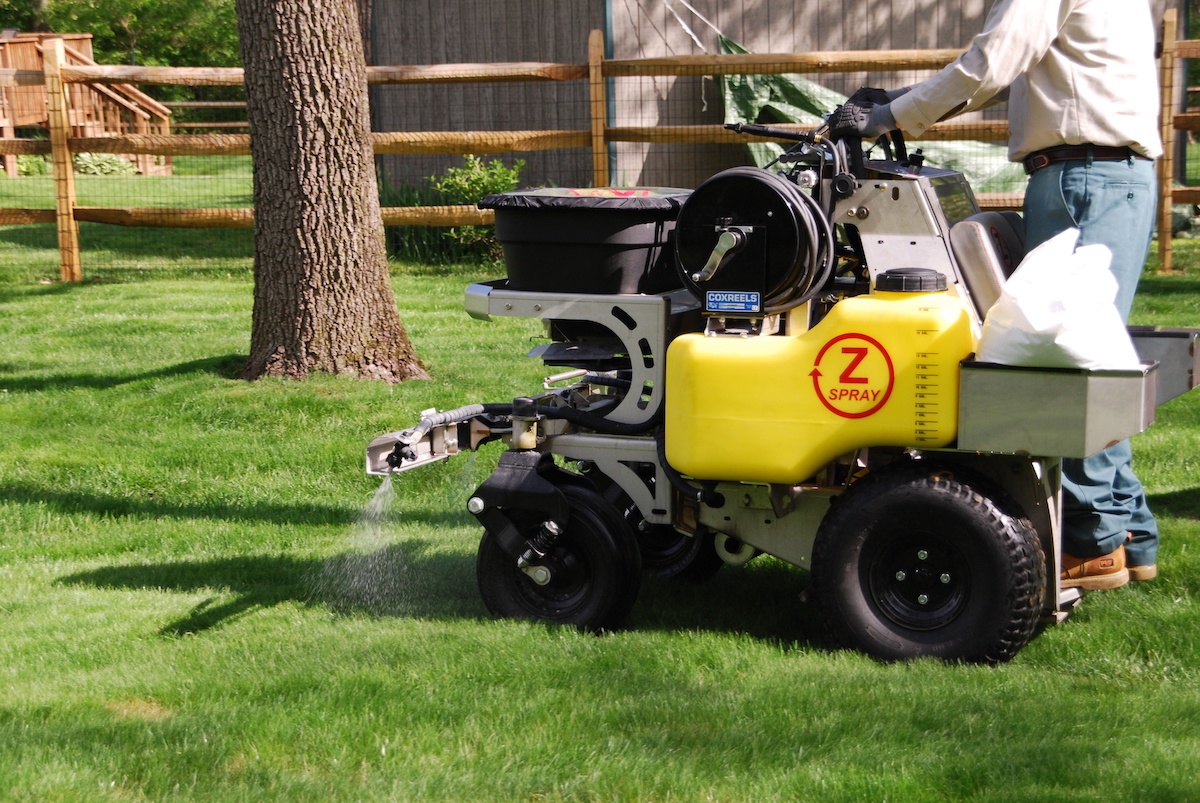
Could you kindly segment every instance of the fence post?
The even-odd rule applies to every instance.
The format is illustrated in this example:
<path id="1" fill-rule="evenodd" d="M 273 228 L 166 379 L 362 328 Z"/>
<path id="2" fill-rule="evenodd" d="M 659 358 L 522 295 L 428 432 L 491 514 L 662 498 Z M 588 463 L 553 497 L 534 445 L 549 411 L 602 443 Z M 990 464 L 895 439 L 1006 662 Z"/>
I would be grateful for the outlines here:
<path id="1" fill-rule="evenodd" d="M 607 103 L 605 82 L 603 74 L 604 46 L 604 35 L 600 29 L 590 31 L 588 45 L 590 97 L 591 141 L 594 186 L 603 187 L 609 185 L 607 146 L 605 140 L 605 134 L 607 115 Z"/>
<path id="2" fill-rule="evenodd" d="M 1157 166 L 1159 190 L 1157 234 L 1161 271 L 1173 271 L 1173 243 L 1172 239 L 1175 132 L 1174 124 L 1175 106 L 1175 57 L 1177 46 L 1176 9 L 1169 9 L 1164 12 L 1160 64 L 1161 108 L 1160 126 L 1163 152 Z"/>
<path id="3" fill-rule="evenodd" d="M 56 219 L 60 260 L 61 279 L 65 282 L 82 282 L 78 231 L 78 225 L 74 217 L 76 198 L 72 158 L 68 147 L 70 128 L 66 92 L 61 76 L 61 69 L 65 61 L 64 45 L 61 38 L 45 39 L 43 46 L 43 56 L 47 103 L 49 133 L 56 199 Z"/>

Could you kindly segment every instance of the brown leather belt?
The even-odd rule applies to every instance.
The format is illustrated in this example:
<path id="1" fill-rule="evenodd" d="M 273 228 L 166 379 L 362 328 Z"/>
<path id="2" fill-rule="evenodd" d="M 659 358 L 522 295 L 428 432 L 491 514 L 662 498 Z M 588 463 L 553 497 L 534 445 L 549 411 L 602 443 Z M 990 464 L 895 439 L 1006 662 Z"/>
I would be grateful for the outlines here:
<path id="1" fill-rule="evenodd" d="M 1078 160 L 1087 161 L 1091 160 L 1112 161 L 1126 160 L 1131 158 L 1142 159 L 1147 158 L 1128 147 L 1099 146 L 1087 144 L 1052 147 L 1036 152 L 1025 158 L 1023 163 L 1026 174 L 1030 174 L 1055 162 Z"/>

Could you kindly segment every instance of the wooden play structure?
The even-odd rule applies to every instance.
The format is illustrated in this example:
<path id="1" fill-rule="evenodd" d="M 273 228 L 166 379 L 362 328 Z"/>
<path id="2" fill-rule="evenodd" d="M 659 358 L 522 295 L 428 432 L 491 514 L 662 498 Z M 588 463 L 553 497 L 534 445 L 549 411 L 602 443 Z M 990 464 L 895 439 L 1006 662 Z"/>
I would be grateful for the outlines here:
<path id="1" fill-rule="evenodd" d="M 136 134 L 170 134 L 170 110 L 132 85 L 124 84 L 68 84 L 70 137 L 100 137 Z M 62 40 L 67 66 L 96 66 L 92 57 L 91 34 L 63 34 L 21 33 L 11 29 L 0 32 L 0 68 L 41 73 L 44 69 L 44 43 L 49 38 Z M 13 138 L 17 129 L 28 128 L 50 129 L 46 87 L 39 74 L 37 82 L 26 84 L 19 81 L 0 86 L 0 137 Z M 171 173 L 170 157 L 139 154 L 127 156 L 142 175 Z M 17 175 L 16 155 L 7 154 L 3 156 L 4 171 L 11 176 Z"/>

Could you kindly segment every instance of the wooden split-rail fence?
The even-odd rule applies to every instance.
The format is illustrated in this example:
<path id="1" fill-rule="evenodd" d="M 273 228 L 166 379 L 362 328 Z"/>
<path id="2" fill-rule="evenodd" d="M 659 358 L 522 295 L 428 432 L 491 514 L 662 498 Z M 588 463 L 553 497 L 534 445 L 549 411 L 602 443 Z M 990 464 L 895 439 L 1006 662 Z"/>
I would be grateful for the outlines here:
<path id="1" fill-rule="evenodd" d="M 588 81 L 590 130 L 381 132 L 372 134 L 375 154 L 468 154 L 489 155 L 542 150 L 590 148 L 594 186 L 607 186 L 609 182 L 609 143 L 737 143 L 744 139 L 718 125 L 616 126 L 608 124 L 608 80 L 642 76 L 698 76 L 753 74 L 880 72 L 939 69 L 957 56 L 961 50 L 818 52 L 790 54 L 705 55 L 634 59 L 605 59 L 602 32 L 591 32 L 588 64 L 520 63 L 368 67 L 368 84 L 527 82 Z M 179 68 L 70 64 L 61 40 L 44 41 L 44 70 L 0 69 L 0 88 L 38 85 L 46 87 L 49 140 L 0 139 L 0 155 L 50 153 L 56 188 L 55 210 L 0 209 L 0 224 L 57 223 L 62 281 L 82 280 L 77 222 L 88 221 L 118 225 L 216 228 L 253 226 L 253 209 L 80 208 L 76 203 L 71 153 L 88 152 L 157 156 L 250 154 L 249 134 L 129 134 L 80 137 L 72 133 L 68 89 L 74 85 L 241 85 L 244 72 L 239 68 Z M 1162 269 L 1171 269 L 1171 215 L 1173 203 L 1200 203 L 1200 188 L 1173 187 L 1175 132 L 1200 130 L 1200 113 L 1175 114 L 1176 59 L 1200 57 L 1200 41 L 1176 41 L 1175 11 L 1165 15 L 1161 61 L 1163 158 L 1158 163 L 1160 186 L 1158 247 Z M 492 223 L 493 212 L 464 206 L 384 207 L 384 225 L 451 226 Z M 953 122 L 936 125 L 922 139 L 1006 142 L 1008 134 L 1005 122 L 962 124 Z M 984 208 L 1019 208 L 1021 194 L 980 195 Z M 815 128 L 819 120 L 794 125 L 798 129 Z"/>

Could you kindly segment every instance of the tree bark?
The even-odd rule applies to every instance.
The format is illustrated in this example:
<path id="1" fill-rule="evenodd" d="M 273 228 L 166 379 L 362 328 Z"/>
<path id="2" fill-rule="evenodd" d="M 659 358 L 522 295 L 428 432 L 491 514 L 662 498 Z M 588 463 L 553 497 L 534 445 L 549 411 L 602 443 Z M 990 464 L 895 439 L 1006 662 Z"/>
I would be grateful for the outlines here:
<path id="1" fill-rule="evenodd" d="M 255 220 L 254 299 L 250 357 L 242 377 L 282 376 L 302 379 L 312 370 L 395 381 L 427 376 L 410 343 L 398 313 L 387 270 L 384 235 L 371 147 L 366 70 L 354 0 L 236 0 L 253 160 Z"/>
<path id="2" fill-rule="evenodd" d="M 373 6 L 374 0 L 354 0 L 357 8 L 360 32 L 362 38 L 365 61 L 368 66 L 374 63 L 372 31 L 373 25 Z"/>

